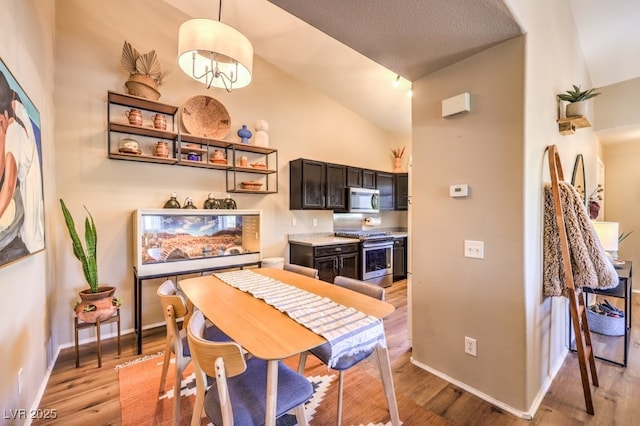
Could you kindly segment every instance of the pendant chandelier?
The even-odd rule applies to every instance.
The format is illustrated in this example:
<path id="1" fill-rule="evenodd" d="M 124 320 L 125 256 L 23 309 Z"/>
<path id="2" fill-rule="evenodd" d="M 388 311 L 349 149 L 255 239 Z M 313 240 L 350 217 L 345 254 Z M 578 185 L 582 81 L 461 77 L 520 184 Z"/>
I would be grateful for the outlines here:
<path id="1" fill-rule="evenodd" d="M 229 93 L 235 88 L 241 88 L 247 86 L 252 79 L 253 47 L 247 37 L 234 28 L 221 22 L 221 0 L 219 6 L 218 21 L 200 18 L 192 19 L 185 22 L 180 26 L 178 42 L 178 62 L 181 69 L 190 77 L 204 84 L 207 88 L 214 87 L 223 88 Z"/>

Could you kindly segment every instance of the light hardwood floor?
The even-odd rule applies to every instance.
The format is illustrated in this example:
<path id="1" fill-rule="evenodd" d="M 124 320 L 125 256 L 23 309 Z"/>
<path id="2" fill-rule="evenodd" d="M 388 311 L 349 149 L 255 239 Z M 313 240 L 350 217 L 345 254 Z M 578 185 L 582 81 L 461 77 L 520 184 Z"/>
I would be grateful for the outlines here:
<path id="1" fill-rule="evenodd" d="M 396 311 L 385 320 L 385 324 L 397 393 L 407 396 L 419 404 L 457 425 L 577 425 L 582 424 L 605 425 L 625 425 L 640 424 L 640 324 L 639 315 L 633 317 L 633 332 L 630 343 L 628 368 L 620 367 L 597 360 L 600 387 L 594 390 L 595 416 L 586 414 L 576 355 L 570 352 L 532 422 L 520 419 L 445 381 L 411 364 L 411 351 L 407 337 L 406 314 L 406 281 L 399 281 L 387 290 L 387 300 L 396 306 Z M 34 421 L 34 424 L 89 425 L 121 425 L 118 382 L 118 376 L 115 365 L 137 358 L 134 335 L 123 336 L 122 355 L 118 357 L 114 338 L 103 343 L 103 367 L 98 369 L 94 343 L 81 347 L 81 367 L 75 369 L 75 356 L 73 348 L 62 350 L 52 373 L 39 408 L 57 410 L 57 419 L 47 421 Z M 163 349 L 165 336 L 163 327 L 143 333 L 143 354 L 154 354 Z M 374 375 L 378 372 L 372 362 L 368 361 L 357 366 Z M 640 294 L 633 294 L 633 313 L 639 313 Z"/>

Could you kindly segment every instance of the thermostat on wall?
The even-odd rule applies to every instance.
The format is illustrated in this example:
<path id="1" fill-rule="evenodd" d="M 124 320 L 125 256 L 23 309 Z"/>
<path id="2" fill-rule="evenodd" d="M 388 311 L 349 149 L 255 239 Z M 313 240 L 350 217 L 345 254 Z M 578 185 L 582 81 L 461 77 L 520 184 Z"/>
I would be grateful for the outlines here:
<path id="1" fill-rule="evenodd" d="M 468 184 L 457 184 L 455 185 L 451 185 L 450 188 L 450 197 L 454 198 L 457 197 L 467 197 L 468 195 Z"/>

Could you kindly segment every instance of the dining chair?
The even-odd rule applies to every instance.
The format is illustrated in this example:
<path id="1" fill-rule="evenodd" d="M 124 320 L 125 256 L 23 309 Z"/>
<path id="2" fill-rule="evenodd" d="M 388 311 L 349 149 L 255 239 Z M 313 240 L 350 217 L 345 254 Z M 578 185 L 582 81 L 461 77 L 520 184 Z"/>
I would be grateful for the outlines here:
<path id="1" fill-rule="evenodd" d="M 284 270 L 297 273 L 317 279 L 319 278 L 318 269 L 313 268 L 295 264 L 285 263 L 283 267 Z"/>
<path id="2" fill-rule="evenodd" d="M 158 287 L 157 292 L 162 306 L 166 324 L 167 333 L 163 365 L 159 390 L 159 395 L 164 393 L 167 375 L 172 353 L 175 357 L 174 411 L 174 425 L 179 424 L 181 383 L 182 379 L 182 373 L 191 360 L 191 354 L 187 339 L 185 326 L 190 316 L 194 312 L 193 307 L 177 289 L 172 280 L 166 280 Z M 211 325 L 206 328 L 206 337 L 212 340 L 227 341 L 232 340 L 215 326 Z M 183 326 L 181 330 L 178 325 L 178 320 L 183 320 Z"/>
<path id="3" fill-rule="evenodd" d="M 195 311 L 188 324 L 188 338 L 194 363 L 196 378 L 196 397 L 191 424 L 193 426 L 200 425 L 203 410 L 214 425 L 265 425 L 266 398 L 267 394 L 267 361 L 254 357 L 247 359 L 243 356 L 242 348 L 237 343 L 212 341 L 203 336 L 205 317 L 200 311 Z M 313 395 L 313 387 L 308 380 L 288 367 L 283 362 L 278 362 L 276 418 L 294 409 L 298 425 L 305 426 L 307 422 L 303 405 Z M 216 384 L 207 390 L 208 378 L 214 378 Z"/>
<path id="4" fill-rule="evenodd" d="M 376 351 L 372 349 L 341 357 L 336 364 L 331 368 L 339 372 L 337 415 L 337 426 L 341 425 L 342 419 L 342 409 L 344 381 L 344 372 L 370 356 Z M 383 301 L 385 297 L 385 288 L 355 279 L 337 275 L 334 279 L 334 284 Z M 331 345 L 327 342 L 308 351 L 322 361 L 327 365 L 331 357 Z M 298 368 L 298 373 L 303 375 L 306 362 L 307 352 L 303 352 L 300 356 Z"/>

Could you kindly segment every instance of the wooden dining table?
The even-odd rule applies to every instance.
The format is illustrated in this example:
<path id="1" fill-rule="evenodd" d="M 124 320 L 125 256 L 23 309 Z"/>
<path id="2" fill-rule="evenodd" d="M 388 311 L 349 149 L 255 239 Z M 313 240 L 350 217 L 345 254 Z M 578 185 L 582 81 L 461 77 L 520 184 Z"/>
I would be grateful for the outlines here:
<path id="1" fill-rule="evenodd" d="M 213 275 L 179 280 L 179 286 L 190 301 L 208 319 L 253 356 L 268 361 L 265 424 L 269 426 L 275 425 L 278 361 L 285 359 L 326 343 L 325 339 L 263 301 L 254 297 L 227 284 Z M 382 319 L 394 311 L 394 306 L 386 302 L 332 284 L 291 272 L 273 268 L 258 268 L 250 270 L 320 296 L 327 297 L 342 305 L 354 308 L 366 314 Z M 392 424 L 400 425 L 389 355 L 386 347 L 377 346 L 375 350 L 377 357 Z"/>

